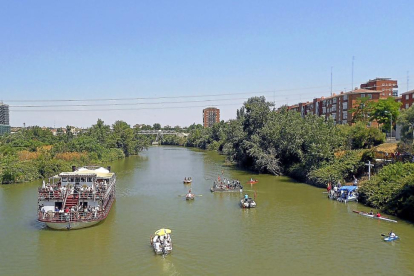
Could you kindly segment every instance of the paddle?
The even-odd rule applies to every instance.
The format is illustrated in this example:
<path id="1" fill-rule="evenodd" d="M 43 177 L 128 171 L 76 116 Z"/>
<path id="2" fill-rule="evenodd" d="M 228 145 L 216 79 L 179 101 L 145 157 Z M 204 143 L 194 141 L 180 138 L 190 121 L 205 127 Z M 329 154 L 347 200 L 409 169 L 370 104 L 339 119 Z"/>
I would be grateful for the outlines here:
<path id="1" fill-rule="evenodd" d="M 386 234 L 381 234 L 381 236 L 389 236 Z"/>

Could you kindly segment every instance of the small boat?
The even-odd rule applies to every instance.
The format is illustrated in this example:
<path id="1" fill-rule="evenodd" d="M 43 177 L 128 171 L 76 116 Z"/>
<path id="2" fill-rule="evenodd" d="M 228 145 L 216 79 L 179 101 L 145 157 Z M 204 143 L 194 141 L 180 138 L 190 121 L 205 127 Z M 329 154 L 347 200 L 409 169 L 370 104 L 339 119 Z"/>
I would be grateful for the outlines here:
<path id="1" fill-rule="evenodd" d="M 384 238 L 385 239 L 383 240 L 388 242 L 389 241 L 393 241 L 399 239 L 399 237 L 398 236 L 390 237 L 388 236 Z"/>
<path id="2" fill-rule="evenodd" d="M 172 242 L 170 234 L 172 230 L 163 228 L 158 230 L 154 233 L 154 236 L 151 236 L 150 239 L 151 246 L 153 247 L 155 254 L 160 255 L 166 255 L 172 252 Z"/>
<path id="3" fill-rule="evenodd" d="M 183 181 L 184 184 L 191 184 L 192 182 L 192 178 L 185 178 Z"/>
<path id="4" fill-rule="evenodd" d="M 187 193 L 185 197 L 187 201 L 188 200 L 194 200 L 195 199 L 195 195 L 191 193 Z"/>
<path id="5" fill-rule="evenodd" d="M 215 180 L 212 188 L 210 188 L 211 193 L 212 192 L 241 192 L 243 191 L 243 187 L 239 181 L 237 180 L 232 180 L 222 179 L 218 178 L 216 181 Z"/>
<path id="6" fill-rule="evenodd" d="M 241 193 L 243 192 L 243 188 L 242 186 L 233 188 L 229 188 L 225 186 L 226 187 L 214 186 L 209 190 L 212 192 L 236 192 Z"/>
<path id="7" fill-rule="evenodd" d="M 397 223 L 397 221 L 395 220 L 390 219 L 385 217 L 379 216 L 381 217 L 378 217 L 375 215 L 360 211 L 354 210 L 353 211 L 353 212 L 361 215 L 375 219 L 383 220 L 385 221 Z"/>
<path id="8" fill-rule="evenodd" d="M 251 179 L 248 183 L 251 184 L 255 184 L 259 182 L 256 178 L 256 180 Z"/>
<path id="9" fill-rule="evenodd" d="M 337 199 L 337 201 L 346 203 L 352 201 L 358 201 L 358 196 L 357 192 L 358 186 L 342 186 L 339 190 L 340 195 Z"/>
<path id="10" fill-rule="evenodd" d="M 241 207 L 244 208 L 255 208 L 256 206 L 256 202 L 251 198 L 242 198 L 240 202 L 241 203 Z"/>

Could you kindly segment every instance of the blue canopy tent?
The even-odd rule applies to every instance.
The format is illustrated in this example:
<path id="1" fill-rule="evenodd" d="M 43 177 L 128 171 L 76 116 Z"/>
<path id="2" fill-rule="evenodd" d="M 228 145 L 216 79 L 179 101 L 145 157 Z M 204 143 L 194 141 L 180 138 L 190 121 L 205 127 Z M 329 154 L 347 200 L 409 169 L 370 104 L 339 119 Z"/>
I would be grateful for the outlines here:
<path id="1" fill-rule="evenodd" d="M 359 187 L 357 186 L 343 186 L 338 190 L 342 191 L 340 190 L 345 190 L 349 192 L 347 193 L 354 191 Z"/>

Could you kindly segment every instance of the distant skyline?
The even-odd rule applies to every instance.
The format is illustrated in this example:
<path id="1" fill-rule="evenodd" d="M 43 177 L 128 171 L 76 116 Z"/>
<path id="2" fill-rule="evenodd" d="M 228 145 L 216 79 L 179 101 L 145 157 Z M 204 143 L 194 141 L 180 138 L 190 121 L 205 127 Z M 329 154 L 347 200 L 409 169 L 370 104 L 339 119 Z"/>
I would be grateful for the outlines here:
<path id="1" fill-rule="evenodd" d="M 236 118 L 236 111 L 250 97 L 264 95 L 267 100 L 276 102 L 276 107 L 311 100 L 316 97 L 329 96 L 331 89 L 331 67 L 333 74 L 333 93 L 348 91 L 373 78 L 386 77 L 398 80 L 400 94 L 407 91 L 407 74 L 410 88 L 414 90 L 414 25 L 412 21 L 413 1 L 224 1 L 202 1 L 4 1 L 0 2 L 0 100 L 10 106 L 10 126 L 32 125 L 64 127 L 68 125 L 90 127 L 100 118 L 110 125 L 120 119 L 131 125 L 159 123 L 163 126 L 202 124 L 202 109 L 212 106 L 219 108 L 221 121 Z"/>

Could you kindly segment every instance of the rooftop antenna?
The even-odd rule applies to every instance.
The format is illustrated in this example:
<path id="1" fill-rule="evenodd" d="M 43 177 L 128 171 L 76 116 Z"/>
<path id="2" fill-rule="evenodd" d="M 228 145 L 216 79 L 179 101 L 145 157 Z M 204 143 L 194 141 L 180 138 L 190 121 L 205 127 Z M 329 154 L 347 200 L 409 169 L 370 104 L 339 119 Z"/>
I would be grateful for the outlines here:
<path id="1" fill-rule="evenodd" d="M 354 56 L 352 56 L 352 83 L 351 90 L 352 92 L 354 88 L 353 83 L 354 68 Z"/>
<path id="2" fill-rule="evenodd" d="M 331 65 L 331 82 L 330 91 L 331 93 L 330 93 L 332 97 L 332 72 L 333 67 Z"/>

